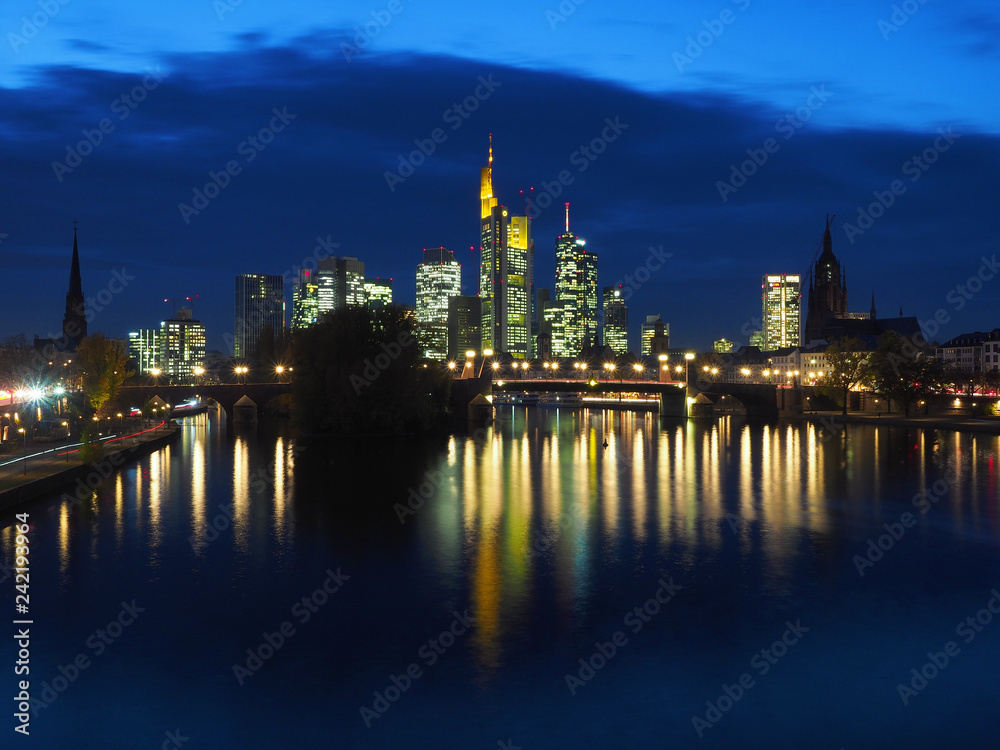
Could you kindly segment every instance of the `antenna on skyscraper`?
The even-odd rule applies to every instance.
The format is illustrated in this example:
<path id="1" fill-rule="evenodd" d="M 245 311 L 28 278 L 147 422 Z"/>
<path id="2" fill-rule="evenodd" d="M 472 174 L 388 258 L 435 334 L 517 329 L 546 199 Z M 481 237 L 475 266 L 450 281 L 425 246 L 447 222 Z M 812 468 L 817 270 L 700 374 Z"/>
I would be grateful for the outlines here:
<path id="1" fill-rule="evenodd" d="M 569 234 L 569 209 L 570 203 L 566 201 L 565 206 L 565 214 L 566 214 L 565 218 L 566 234 Z"/>

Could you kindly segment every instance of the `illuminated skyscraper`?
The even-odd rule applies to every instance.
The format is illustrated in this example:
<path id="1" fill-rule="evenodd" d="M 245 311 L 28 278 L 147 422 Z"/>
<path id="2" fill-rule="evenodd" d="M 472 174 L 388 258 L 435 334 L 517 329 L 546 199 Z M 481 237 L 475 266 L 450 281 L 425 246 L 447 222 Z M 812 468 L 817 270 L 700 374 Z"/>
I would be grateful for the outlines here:
<path id="1" fill-rule="evenodd" d="M 480 297 L 459 295 L 448 298 L 448 350 L 447 355 L 449 359 L 457 359 L 470 350 L 481 351 L 482 347 L 481 328 L 482 312 Z"/>
<path id="2" fill-rule="evenodd" d="M 416 318 L 424 333 L 421 339 L 424 347 L 424 356 L 433 359 L 443 359 L 447 356 L 448 346 L 448 321 L 449 299 L 461 294 L 461 265 L 455 260 L 452 252 L 442 247 L 423 250 L 423 260 L 416 268 Z"/>
<path id="3" fill-rule="evenodd" d="M 319 315 L 319 289 L 316 273 L 307 269 L 301 269 L 293 291 L 293 308 L 291 322 L 291 328 L 296 329 L 304 328 L 316 323 Z"/>
<path id="4" fill-rule="evenodd" d="M 318 293 L 318 314 L 350 306 L 367 306 L 365 290 L 365 263 L 353 257 L 329 257 L 319 261 L 319 267 L 317 271 Z"/>
<path id="5" fill-rule="evenodd" d="M 129 356 L 135 360 L 138 374 L 146 374 L 151 370 L 159 367 L 158 361 L 158 331 L 154 329 L 140 329 L 128 333 L 128 348 Z"/>
<path id="6" fill-rule="evenodd" d="M 657 315 L 648 315 L 641 327 L 641 342 L 640 353 L 644 356 L 660 352 L 654 351 L 654 342 L 658 337 L 662 340 L 665 336 L 668 343 L 670 329 L 669 324 L 662 321 L 661 317 L 658 313 Z M 668 344 L 663 344 L 660 348 L 665 348 Z"/>
<path id="7" fill-rule="evenodd" d="M 159 334 L 157 338 L 158 366 L 169 382 L 185 384 L 195 382 L 195 370 L 204 366 L 205 356 L 205 327 L 201 322 L 193 319 L 192 311 L 187 308 L 179 308 L 175 317 L 162 322 Z M 280 328 L 275 328 L 276 332 L 280 332 Z"/>
<path id="8" fill-rule="evenodd" d="M 274 336 L 282 334 L 285 324 L 284 281 L 281 275 L 255 274 L 241 274 L 236 277 L 235 292 L 235 335 L 226 334 L 225 338 L 231 340 L 235 358 L 250 358 L 256 356 L 258 340 L 265 328 L 270 328 Z"/>
<path id="9" fill-rule="evenodd" d="M 373 280 L 366 280 L 364 286 L 367 303 L 368 308 L 374 310 L 393 303 L 392 279 L 383 279 L 377 278 Z"/>
<path id="10" fill-rule="evenodd" d="M 801 346 L 801 315 L 800 276 L 787 274 L 766 274 L 762 280 L 762 314 L 764 338 L 764 351 L 773 351 L 779 348 Z"/>
<path id="11" fill-rule="evenodd" d="M 625 354 L 628 350 L 628 312 L 620 287 L 605 287 L 603 291 L 604 313 L 604 344 L 609 347 L 617 354 Z"/>
<path id="12" fill-rule="evenodd" d="M 510 353 L 513 357 L 523 359 L 531 356 L 531 306 L 533 290 L 532 269 L 534 248 L 531 236 L 531 218 L 526 216 L 511 216 L 507 208 L 498 204 L 492 189 L 492 144 L 491 140 L 488 165 L 481 170 L 481 236 L 480 297 L 482 301 L 482 347 Z"/>
<path id="13" fill-rule="evenodd" d="M 569 231 L 569 203 L 566 207 L 566 232 L 556 238 L 556 265 L 555 298 L 557 306 L 562 306 L 562 320 L 554 323 L 553 340 L 553 355 L 557 357 L 568 357 L 577 356 L 586 344 L 596 345 L 598 320 L 597 293 L 597 255 L 586 250 L 585 241 Z M 562 327 L 561 341 L 557 342 L 556 329 Z"/>
<path id="14" fill-rule="evenodd" d="M 189 384 L 196 380 L 196 370 L 204 366 L 206 353 L 205 342 L 205 326 L 193 318 L 191 308 L 179 308 L 173 318 L 161 322 L 160 329 L 142 329 L 128 333 L 128 354 L 136 361 L 138 374 L 147 374 L 156 367 L 166 383 Z"/>

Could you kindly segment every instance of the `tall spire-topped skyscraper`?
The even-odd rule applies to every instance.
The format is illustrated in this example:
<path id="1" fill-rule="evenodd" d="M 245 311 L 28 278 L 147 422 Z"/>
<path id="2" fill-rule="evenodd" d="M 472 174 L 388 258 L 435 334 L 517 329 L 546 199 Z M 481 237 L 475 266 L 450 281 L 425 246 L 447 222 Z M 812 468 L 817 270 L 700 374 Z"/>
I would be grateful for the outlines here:
<path id="1" fill-rule="evenodd" d="M 74 226 L 74 237 L 69 288 L 66 297 L 66 305 L 63 326 L 63 333 L 67 351 L 75 351 L 81 340 L 87 336 L 87 322 L 85 314 L 85 302 L 82 289 L 77 234 L 77 230 Z"/>
<path id="2" fill-rule="evenodd" d="M 597 255 L 586 251 L 585 241 L 569 231 L 569 203 L 566 203 L 566 232 L 555 239 L 556 270 L 555 295 L 557 318 L 553 323 L 553 337 L 552 354 L 562 357 L 577 357 L 585 346 L 596 346 L 598 319 L 597 280 Z"/>
<path id="3" fill-rule="evenodd" d="M 492 178 L 492 135 L 490 135 L 488 163 L 481 170 L 481 237 L 480 296 L 482 303 L 482 346 L 501 352 L 506 352 L 519 359 L 531 357 L 531 311 L 533 243 L 531 236 L 531 220 L 529 216 L 511 216 L 507 208 L 499 204 L 493 193 Z"/>

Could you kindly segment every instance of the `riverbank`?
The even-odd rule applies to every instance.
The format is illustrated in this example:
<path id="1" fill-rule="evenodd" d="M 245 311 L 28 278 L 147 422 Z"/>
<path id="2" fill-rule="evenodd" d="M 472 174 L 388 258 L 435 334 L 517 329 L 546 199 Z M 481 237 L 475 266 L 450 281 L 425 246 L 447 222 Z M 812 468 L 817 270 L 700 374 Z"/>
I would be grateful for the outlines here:
<path id="1" fill-rule="evenodd" d="M 74 487 L 95 485 L 128 464 L 161 448 L 177 439 L 181 430 L 174 422 L 158 430 L 151 430 L 138 436 L 126 436 L 130 443 L 108 451 L 101 459 L 92 465 L 83 464 L 79 459 L 77 450 L 56 453 L 49 459 L 32 459 L 34 466 L 29 465 L 28 471 L 23 473 L 24 465 L 15 465 L 11 471 L 0 474 L 0 511 L 11 509 L 44 495 Z"/>
<path id="2" fill-rule="evenodd" d="M 963 432 L 974 432 L 990 434 L 1000 434 L 1000 417 L 934 416 L 907 416 L 891 413 L 850 413 L 844 415 L 838 411 L 822 411 L 802 413 L 803 419 L 828 425 L 847 424 L 860 424 L 914 427 L 925 429 L 942 429 Z"/>

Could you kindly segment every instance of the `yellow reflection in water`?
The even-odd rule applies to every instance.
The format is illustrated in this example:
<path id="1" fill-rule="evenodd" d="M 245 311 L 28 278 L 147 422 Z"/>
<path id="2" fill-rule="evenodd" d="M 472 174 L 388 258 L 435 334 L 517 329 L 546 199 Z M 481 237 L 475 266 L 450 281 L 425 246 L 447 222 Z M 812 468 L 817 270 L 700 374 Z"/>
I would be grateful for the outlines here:
<path id="1" fill-rule="evenodd" d="M 233 499 L 233 513 L 232 530 L 234 542 L 241 551 L 246 552 L 249 544 L 248 534 L 250 507 L 249 482 L 250 482 L 249 449 L 248 443 L 244 435 L 237 433 L 234 437 Z"/>
<path id="2" fill-rule="evenodd" d="M 191 480 L 192 494 L 192 506 L 191 517 L 192 539 L 199 549 L 203 543 L 205 535 L 205 514 L 206 510 L 205 485 L 205 450 L 204 439 L 195 439 L 192 444 Z"/>
<path id="3" fill-rule="evenodd" d="M 68 570 L 70 553 L 69 552 L 69 523 L 70 511 L 68 502 L 63 502 L 60 507 L 58 538 L 60 569 L 63 574 Z"/>
<path id="4" fill-rule="evenodd" d="M 286 539 L 286 511 L 287 501 L 285 484 L 286 480 L 286 444 L 283 437 L 278 437 L 275 444 L 273 471 L 273 482 L 274 508 L 273 519 L 276 539 L 280 543 L 284 543 Z"/>
<path id="5" fill-rule="evenodd" d="M 161 515 L 161 506 L 163 487 L 163 473 L 169 470 L 170 464 L 169 445 L 150 454 L 149 483 L 147 490 L 149 513 L 149 529 L 148 544 L 151 549 L 158 547 L 162 540 Z"/>

